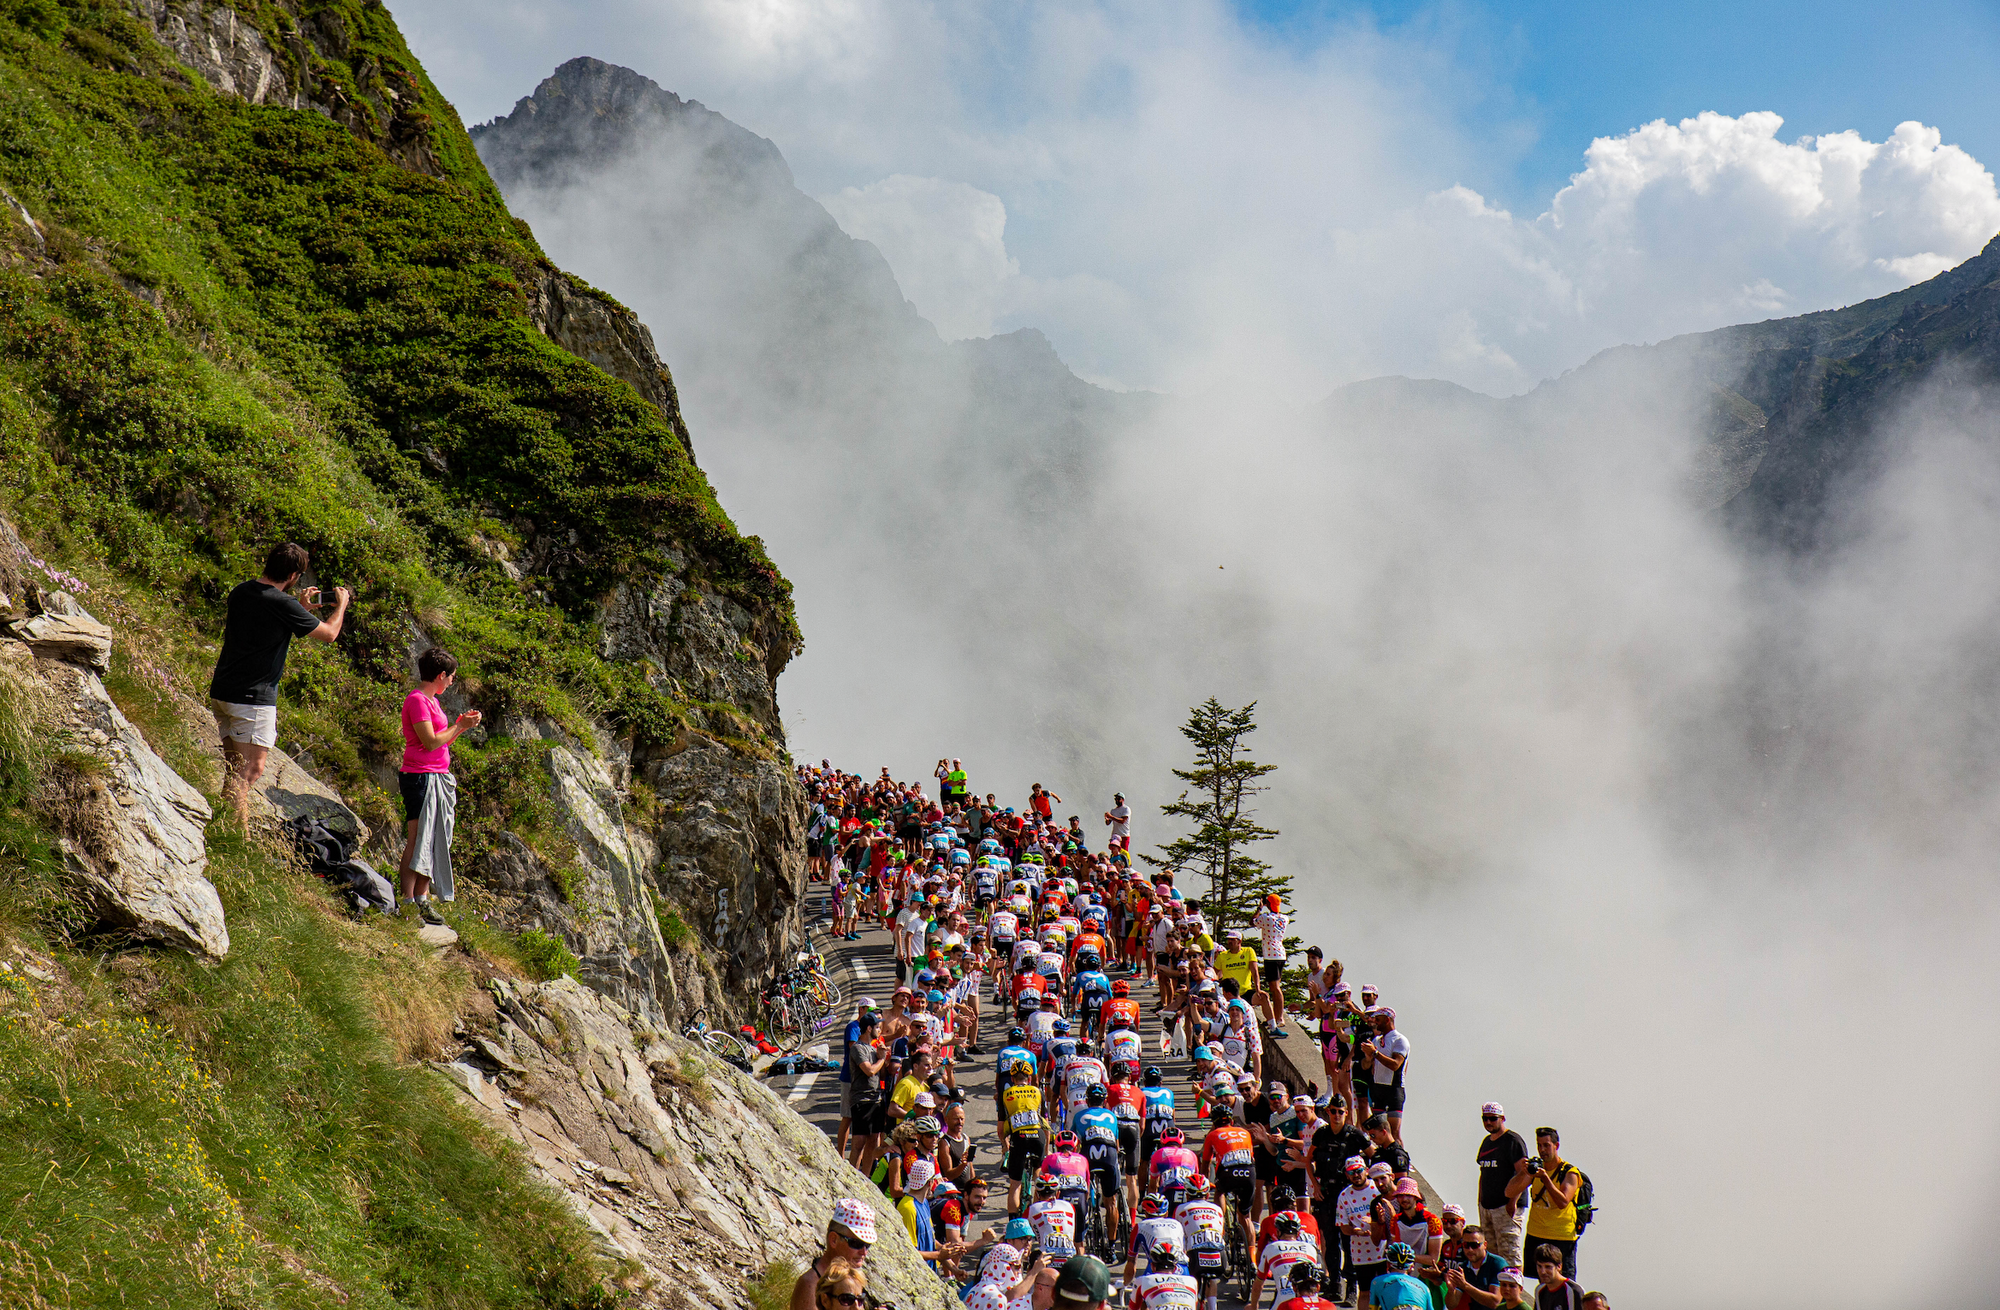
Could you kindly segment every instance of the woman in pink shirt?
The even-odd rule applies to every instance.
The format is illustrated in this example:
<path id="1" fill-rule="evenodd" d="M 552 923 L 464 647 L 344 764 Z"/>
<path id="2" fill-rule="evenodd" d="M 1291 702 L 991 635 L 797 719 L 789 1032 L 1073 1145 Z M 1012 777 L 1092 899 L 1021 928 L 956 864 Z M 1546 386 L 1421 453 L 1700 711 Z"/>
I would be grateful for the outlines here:
<path id="1" fill-rule="evenodd" d="M 434 881 L 445 898 L 450 899 L 450 842 L 455 819 L 456 783 L 450 769 L 450 744 L 482 719 L 480 712 L 468 709 L 449 724 L 438 698 L 456 680 L 456 659 L 442 648 L 432 647 L 420 656 L 417 663 L 419 684 L 404 700 L 400 721 L 405 744 L 399 778 L 406 823 L 406 844 L 399 868 L 400 902 L 409 902 L 425 923 L 444 923 L 428 898 Z"/>

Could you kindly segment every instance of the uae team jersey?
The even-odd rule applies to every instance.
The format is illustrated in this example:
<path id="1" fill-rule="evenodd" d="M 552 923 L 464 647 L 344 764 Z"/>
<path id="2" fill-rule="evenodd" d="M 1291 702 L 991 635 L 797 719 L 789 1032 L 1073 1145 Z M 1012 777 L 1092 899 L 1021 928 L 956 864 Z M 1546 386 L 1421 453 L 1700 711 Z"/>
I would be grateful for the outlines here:
<path id="1" fill-rule="evenodd" d="M 1139 1276 L 1133 1283 L 1133 1305 L 1141 1310 L 1198 1310 L 1199 1285 L 1194 1278 L 1182 1273 L 1149 1273 Z"/>
<path id="2" fill-rule="evenodd" d="M 1289 1286 L 1289 1270 L 1299 1263 L 1319 1263 L 1319 1251 L 1311 1242 L 1297 1239 L 1272 1241 L 1264 1246 L 1258 1260 L 1258 1271 L 1267 1279 L 1282 1287 Z"/>

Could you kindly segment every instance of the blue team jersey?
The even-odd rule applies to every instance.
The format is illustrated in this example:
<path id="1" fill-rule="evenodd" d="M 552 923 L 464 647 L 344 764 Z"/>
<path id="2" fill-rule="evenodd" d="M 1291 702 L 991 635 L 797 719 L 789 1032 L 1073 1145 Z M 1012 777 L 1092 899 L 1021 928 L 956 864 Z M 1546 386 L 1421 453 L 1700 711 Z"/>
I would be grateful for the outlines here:
<path id="1" fill-rule="evenodd" d="M 1119 1142 L 1120 1126 L 1116 1113 L 1107 1107 L 1090 1107 L 1076 1112 L 1072 1119 L 1071 1128 L 1085 1145 L 1095 1142 L 1115 1145 Z"/>
<path id="2" fill-rule="evenodd" d="M 1143 1117 L 1148 1122 L 1159 1121 L 1163 1123 L 1172 1123 L 1175 1115 L 1175 1102 L 1173 1090 L 1163 1087 L 1142 1088 L 1142 1097 L 1144 1106 Z"/>
<path id="3" fill-rule="evenodd" d="M 1397 1307 L 1408 1307 L 1414 1310 L 1429 1310 L 1433 1303 L 1427 1286 L 1410 1275 L 1391 1272 L 1374 1278 L 1369 1290 L 1370 1307 L 1379 1307 L 1383 1310 L 1393 1310 Z"/>
<path id="4" fill-rule="evenodd" d="M 1023 1046 L 1011 1045 L 1002 1048 L 998 1054 L 996 1069 L 1004 1084 L 1012 1068 L 1024 1061 L 1032 1071 L 1038 1068 L 1036 1058 L 1032 1051 Z"/>
<path id="5" fill-rule="evenodd" d="M 1046 1050 L 1055 1077 L 1059 1080 L 1062 1076 L 1068 1061 L 1076 1054 L 1077 1041 L 1074 1037 L 1066 1036 L 1052 1038 L 1047 1044 Z"/>
<path id="6" fill-rule="evenodd" d="M 1095 1005 L 1109 998 L 1112 988 L 1111 982 L 1107 976 L 1101 972 L 1087 972 L 1077 976 L 1075 983 L 1076 989 Z"/>

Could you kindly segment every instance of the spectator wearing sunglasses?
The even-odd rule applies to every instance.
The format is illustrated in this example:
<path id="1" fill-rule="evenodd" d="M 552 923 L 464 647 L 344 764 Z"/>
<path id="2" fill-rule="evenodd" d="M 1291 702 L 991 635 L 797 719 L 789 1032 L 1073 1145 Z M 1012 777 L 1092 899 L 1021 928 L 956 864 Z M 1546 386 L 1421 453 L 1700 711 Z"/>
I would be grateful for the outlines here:
<path id="1" fill-rule="evenodd" d="M 1521 1268 L 1526 1222 L 1526 1202 L 1521 1194 L 1527 1189 L 1518 1168 L 1530 1155 L 1521 1135 L 1507 1128 L 1503 1107 L 1495 1101 L 1484 1104 L 1480 1116 L 1486 1134 L 1479 1144 L 1476 1159 L 1479 1171 L 1478 1204 L 1480 1224 L 1490 1250 L 1513 1268 Z"/>
<path id="2" fill-rule="evenodd" d="M 858 1267 L 845 1260 L 837 1259 L 831 1263 L 827 1273 L 819 1282 L 816 1289 L 816 1303 L 819 1310 L 863 1310 L 867 1303 L 865 1293 L 866 1277 Z"/>
<path id="3" fill-rule="evenodd" d="M 825 1247 L 795 1282 L 788 1310 L 817 1310 L 828 1306 L 836 1310 L 854 1310 L 862 1303 L 865 1278 L 859 1271 L 876 1236 L 874 1208 L 865 1199 L 845 1198 L 837 1201 L 828 1226 Z M 845 1270 L 844 1281 L 835 1281 L 834 1270 Z M 852 1296 L 852 1302 L 842 1299 Z"/>

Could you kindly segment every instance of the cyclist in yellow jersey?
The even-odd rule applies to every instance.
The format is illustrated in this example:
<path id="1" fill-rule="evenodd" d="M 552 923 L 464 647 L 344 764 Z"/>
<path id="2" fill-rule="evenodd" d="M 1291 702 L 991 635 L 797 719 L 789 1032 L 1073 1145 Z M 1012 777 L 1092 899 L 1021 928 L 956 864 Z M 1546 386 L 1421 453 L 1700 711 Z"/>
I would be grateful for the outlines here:
<path id="1" fill-rule="evenodd" d="M 1043 1099 L 1031 1064 L 1024 1061 L 1013 1068 L 1013 1082 L 1002 1091 L 999 1131 L 1003 1141 L 1004 1171 L 1009 1181 L 1009 1213 L 1020 1214 L 1022 1181 L 1039 1168 L 1044 1152 Z"/>

